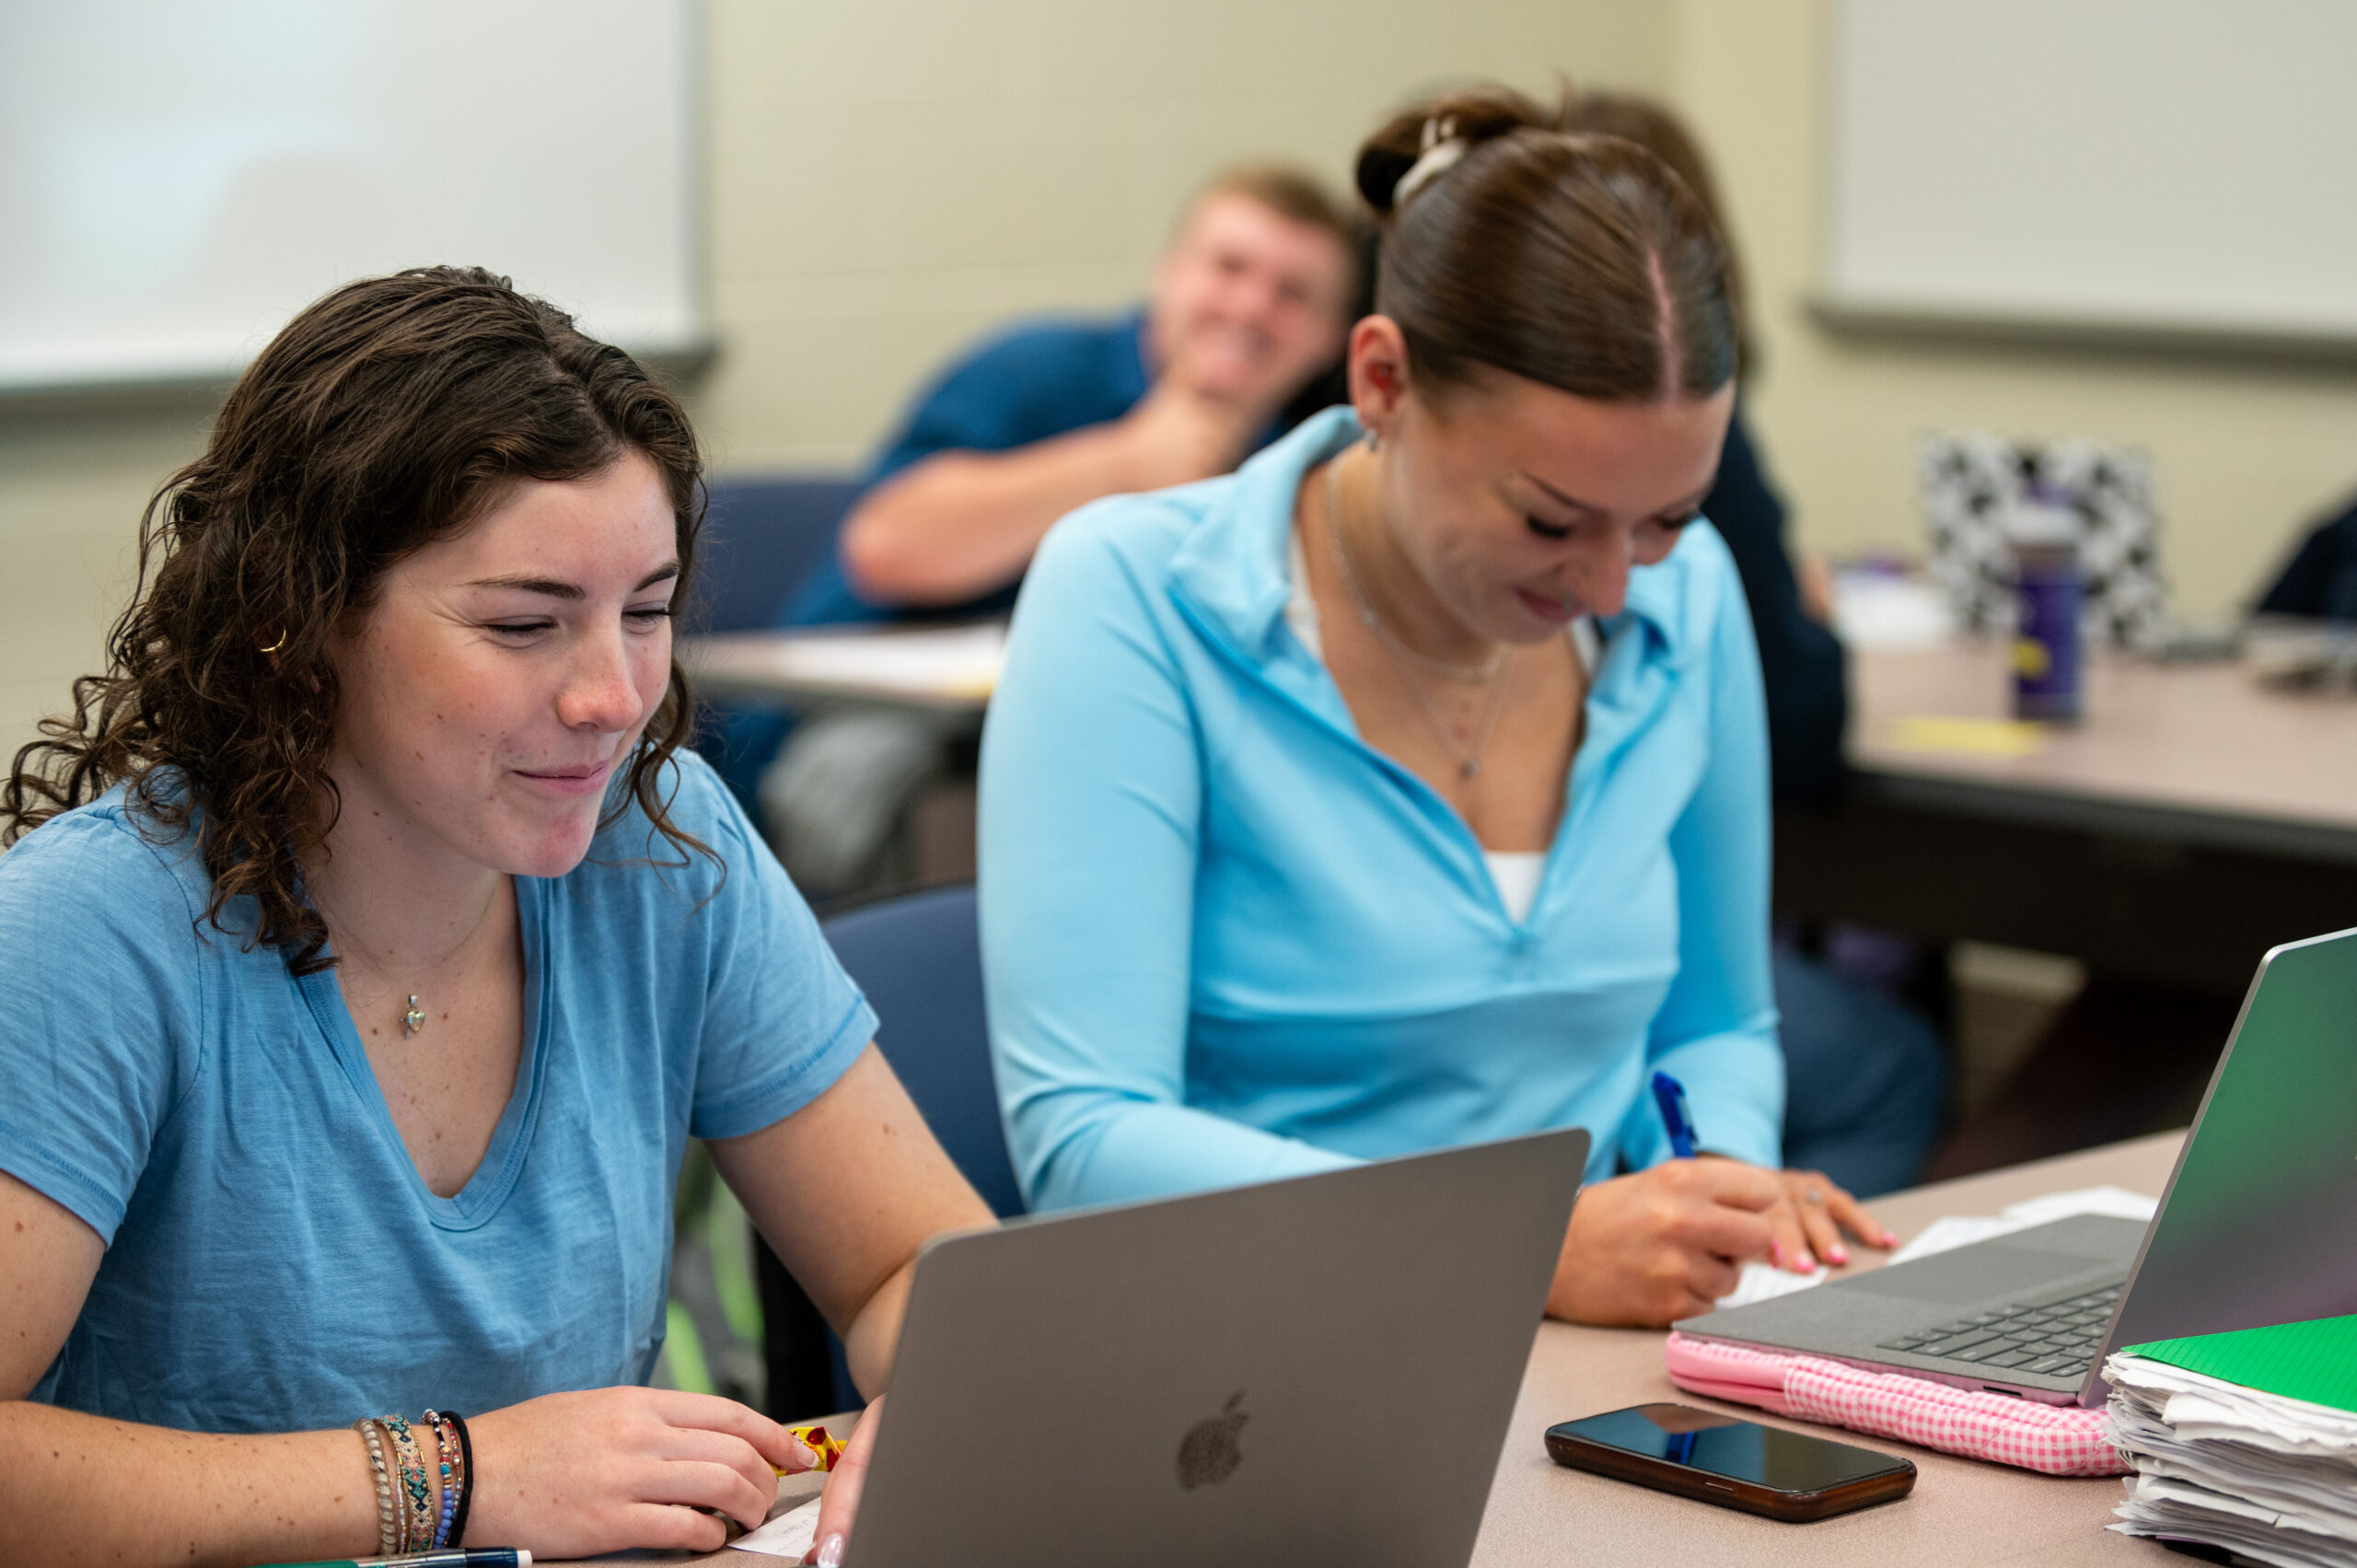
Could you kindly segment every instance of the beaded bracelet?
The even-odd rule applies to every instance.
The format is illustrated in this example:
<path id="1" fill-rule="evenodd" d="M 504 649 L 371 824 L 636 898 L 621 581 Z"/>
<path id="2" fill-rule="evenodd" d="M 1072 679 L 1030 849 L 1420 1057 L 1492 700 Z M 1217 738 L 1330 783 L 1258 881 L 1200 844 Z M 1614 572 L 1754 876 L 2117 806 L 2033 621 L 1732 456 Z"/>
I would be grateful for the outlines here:
<path id="1" fill-rule="evenodd" d="M 455 1550 L 462 1547 L 470 1505 L 474 1469 L 470 1434 L 463 1417 L 454 1412 L 446 1412 L 446 1418 L 456 1432 L 460 1456 L 460 1474 L 459 1501 L 453 1519 L 447 1545 Z"/>
<path id="2" fill-rule="evenodd" d="M 377 1422 L 369 1418 L 361 1418 L 352 1424 L 365 1441 L 373 1475 L 377 1506 L 379 1532 L 378 1553 L 383 1556 L 392 1555 L 399 1550 L 401 1542 L 396 1521 L 395 1498 Z"/>
<path id="3" fill-rule="evenodd" d="M 405 1553 L 424 1549 L 432 1538 L 433 1517 L 425 1471 L 419 1445 L 406 1420 L 396 1412 L 383 1418 L 384 1423 L 393 1433 L 400 1467 L 400 1479 L 407 1505 L 403 1512 L 403 1530 L 400 1551 Z"/>
<path id="4" fill-rule="evenodd" d="M 455 1437 L 444 1416 L 429 1407 L 424 1413 L 424 1419 L 432 1430 L 435 1442 L 440 1483 L 438 1514 L 430 1544 L 432 1549 L 440 1550 L 447 1547 L 460 1485 L 457 1469 L 459 1458 Z"/>

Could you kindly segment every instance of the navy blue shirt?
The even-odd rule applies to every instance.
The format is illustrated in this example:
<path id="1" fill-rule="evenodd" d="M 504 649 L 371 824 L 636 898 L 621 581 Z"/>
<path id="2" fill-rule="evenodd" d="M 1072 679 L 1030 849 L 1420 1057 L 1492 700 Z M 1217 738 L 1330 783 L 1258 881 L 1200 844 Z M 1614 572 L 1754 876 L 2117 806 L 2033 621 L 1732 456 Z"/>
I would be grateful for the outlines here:
<path id="1" fill-rule="evenodd" d="M 2346 621 L 2357 621 L 2357 503 L 2353 503 L 2336 517 L 2314 528 L 2303 540 L 2295 554 L 2254 608 L 2254 613 L 2291 615 Z"/>
<path id="2" fill-rule="evenodd" d="M 1004 452 L 1123 417 L 1142 400 L 1151 386 L 1144 357 L 1144 312 L 1137 308 L 1108 319 L 1053 318 L 1023 322 L 986 340 L 952 366 L 922 395 L 910 417 L 868 470 L 864 483 L 869 489 L 923 459 L 946 450 Z M 889 620 L 915 612 L 862 598 L 844 576 L 837 549 L 789 598 L 780 624 L 805 625 Z M 965 605 L 924 608 L 928 617 L 1002 613 L 1011 607 L 1016 584 L 1010 584 Z"/>
<path id="3" fill-rule="evenodd" d="M 1837 794 L 1844 772 L 1842 744 L 1848 708 L 1845 649 L 1834 632 L 1805 612 L 1785 540 L 1785 510 L 1765 472 L 1738 404 L 1728 431 L 1718 474 L 1701 509 L 1726 543 L 1740 574 L 1758 644 L 1769 724 L 1773 797 L 1778 805 L 1823 805 Z"/>
<path id="4" fill-rule="evenodd" d="M 1019 323 L 983 340 L 943 373 L 926 390 L 863 477 L 861 494 L 926 457 L 950 450 L 1006 451 L 1123 417 L 1144 398 L 1151 384 L 1144 359 L 1144 309 L 1137 307 L 1112 318 L 1040 318 Z M 877 603 L 858 595 L 841 568 L 840 532 L 820 563 L 786 595 L 772 623 L 783 627 L 997 615 L 1010 611 L 1020 582 L 1012 582 L 963 604 L 914 608 Z M 698 744 L 748 811 L 758 814 L 758 781 L 795 722 L 790 714 L 724 702 L 711 704 L 714 723 Z"/>

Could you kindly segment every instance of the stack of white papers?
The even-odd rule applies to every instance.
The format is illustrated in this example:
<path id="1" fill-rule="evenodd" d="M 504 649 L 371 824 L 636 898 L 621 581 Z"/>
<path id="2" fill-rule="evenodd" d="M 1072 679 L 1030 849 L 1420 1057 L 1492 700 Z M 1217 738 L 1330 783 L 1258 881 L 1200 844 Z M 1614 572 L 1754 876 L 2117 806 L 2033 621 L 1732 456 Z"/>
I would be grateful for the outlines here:
<path id="1" fill-rule="evenodd" d="M 2357 1563 L 2357 1412 L 2257 1388 L 2171 1362 L 2193 1359 L 2287 1387 L 2331 1387 L 2274 1375 L 2293 1361 L 2265 1355 L 2269 1341 L 2292 1333 L 2308 1343 L 2299 1358 L 2344 1357 L 2351 1339 L 2345 1332 L 2319 1339 L 2319 1323 L 2205 1337 L 2214 1348 L 2207 1355 L 2184 1353 L 2205 1340 L 2171 1341 L 2113 1355 L 2106 1364 L 2113 1438 L 2136 1469 L 2112 1530 L 2220 1546 L 2253 1562 L 2295 1568 L 2350 1568 Z"/>

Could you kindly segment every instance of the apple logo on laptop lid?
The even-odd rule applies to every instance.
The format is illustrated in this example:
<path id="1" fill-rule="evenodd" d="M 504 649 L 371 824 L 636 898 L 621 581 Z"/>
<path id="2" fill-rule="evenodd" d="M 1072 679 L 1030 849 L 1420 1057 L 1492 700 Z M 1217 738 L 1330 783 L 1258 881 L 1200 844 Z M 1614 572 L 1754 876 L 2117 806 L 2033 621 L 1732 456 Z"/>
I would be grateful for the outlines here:
<path id="1" fill-rule="evenodd" d="M 1219 1414 L 1199 1422 L 1187 1432 L 1179 1446 L 1177 1460 L 1177 1475 L 1182 1488 L 1190 1491 L 1224 1481 L 1239 1467 L 1242 1458 L 1237 1437 L 1250 1416 L 1240 1408 L 1246 1393 L 1241 1388 L 1231 1396 Z"/>

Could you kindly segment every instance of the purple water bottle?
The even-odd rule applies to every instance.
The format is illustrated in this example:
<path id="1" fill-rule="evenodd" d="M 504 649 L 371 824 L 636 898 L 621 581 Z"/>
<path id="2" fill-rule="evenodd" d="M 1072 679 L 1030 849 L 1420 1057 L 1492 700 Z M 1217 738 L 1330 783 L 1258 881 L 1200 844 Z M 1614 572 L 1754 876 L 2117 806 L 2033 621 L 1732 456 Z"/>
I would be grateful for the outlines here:
<path id="1" fill-rule="evenodd" d="M 2016 507 L 2009 524 L 2018 604 L 2013 651 L 2015 717 L 2022 719 L 2069 723 L 2080 718 L 2082 704 L 2081 621 L 2084 593 L 2079 561 L 2077 513 L 2065 500 L 2034 487 Z"/>

